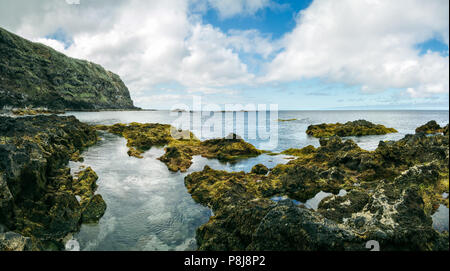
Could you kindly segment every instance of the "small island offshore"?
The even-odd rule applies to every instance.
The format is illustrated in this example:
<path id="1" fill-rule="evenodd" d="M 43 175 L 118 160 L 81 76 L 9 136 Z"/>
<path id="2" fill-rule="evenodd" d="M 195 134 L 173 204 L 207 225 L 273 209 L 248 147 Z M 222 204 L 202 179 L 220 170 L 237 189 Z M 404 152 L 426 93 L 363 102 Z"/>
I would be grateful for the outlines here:
<path id="1" fill-rule="evenodd" d="M 146 111 L 136 107 L 128 88 L 119 76 L 94 63 L 69 57 L 45 45 L 27 40 L 0 27 L 0 253 L 7 251 L 69 251 L 68 243 L 76 241 L 79 250 L 292 251 L 368 251 L 368 244 L 375 242 L 382 251 L 448 251 L 449 159 L 448 112 L 396 112 L 386 118 L 386 112 L 351 113 L 288 111 L 276 116 L 278 147 L 268 150 L 258 140 L 245 138 L 246 133 L 231 132 L 219 137 L 203 138 L 192 129 L 180 129 L 171 124 L 172 115 L 195 114 L 195 110 Z M 249 116 L 253 110 L 235 110 L 236 117 L 238 112 Z M 172 98 L 183 95 L 167 94 Z M 248 117 L 243 123 L 248 128 Z M 229 113 L 215 110 L 217 114 Z"/>

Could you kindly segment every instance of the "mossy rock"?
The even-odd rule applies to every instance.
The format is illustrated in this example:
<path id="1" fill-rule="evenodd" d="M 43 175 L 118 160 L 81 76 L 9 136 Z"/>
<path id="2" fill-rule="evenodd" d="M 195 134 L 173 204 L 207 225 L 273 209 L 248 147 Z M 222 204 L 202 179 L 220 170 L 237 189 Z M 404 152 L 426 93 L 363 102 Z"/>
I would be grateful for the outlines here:
<path id="1" fill-rule="evenodd" d="M 417 133 L 432 134 L 443 133 L 445 128 L 440 127 L 440 125 L 438 125 L 436 121 L 432 120 L 425 124 L 417 128 L 416 128 L 415 132 Z M 447 132 L 448 130 L 448 124 L 447 127 Z"/>
<path id="2" fill-rule="evenodd" d="M 431 216 L 440 204 L 448 205 L 448 198 L 444 199 L 441 193 L 448 192 L 449 182 L 448 136 L 416 134 L 406 136 L 398 141 L 381 142 L 375 151 L 365 151 L 351 140 L 343 140 L 337 136 L 322 138 L 318 149 L 311 146 L 300 149 L 291 149 L 282 153 L 297 156 L 286 164 L 276 166 L 267 175 L 259 174 L 259 164 L 250 173 L 218 171 L 206 166 L 203 171 L 190 174 L 185 177 L 185 185 L 195 201 L 213 209 L 214 216 L 197 230 L 197 239 L 199 250 L 366 250 L 365 243 L 370 240 L 378 240 L 383 250 L 448 250 L 448 233 L 440 233 L 432 228 Z M 320 191 L 333 194 L 322 200 L 317 211 L 308 209 L 302 204 L 316 196 Z M 273 197 L 287 198 L 279 202 L 271 201 Z M 343 195 L 339 194 L 342 189 L 348 192 Z"/>
<path id="3" fill-rule="evenodd" d="M 166 146 L 166 153 L 158 159 L 165 163 L 170 171 L 178 171 L 185 172 L 192 164 L 192 160 L 193 156 L 198 155 L 211 159 L 216 159 L 226 162 L 232 162 L 241 159 L 257 156 L 264 153 L 235 134 L 231 134 L 224 138 L 214 139 L 202 141 L 196 138 L 194 134 L 188 131 L 178 130 L 169 125 L 161 124 L 148 124 L 132 123 L 128 125 L 122 124 L 117 124 L 110 126 L 99 125 L 94 128 L 122 136 L 127 139 L 128 155 L 141 159 L 143 158 L 143 153 L 155 146 L 157 147 Z"/>
<path id="4" fill-rule="evenodd" d="M 262 175 L 266 175 L 269 171 L 269 170 L 265 165 L 261 164 L 258 164 L 256 165 L 252 168 L 251 173 Z"/>
<path id="5" fill-rule="evenodd" d="M 368 121 L 364 120 L 359 120 L 355 121 L 351 121 L 344 124 L 338 123 L 332 124 L 328 124 L 310 125 L 307 129 L 306 133 L 311 136 L 318 138 L 327 137 L 338 136 L 342 137 L 353 136 L 380 135 L 392 133 L 397 133 L 398 131 L 393 128 L 388 128 L 383 125 L 379 124 L 374 124 Z"/>
<path id="6" fill-rule="evenodd" d="M 101 218 L 104 214 L 106 210 L 107 206 L 101 195 L 97 194 L 92 197 L 86 205 L 82 212 L 82 222 L 85 223 L 98 223 Z"/>
<path id="7" fill-rule="evenodd" d="M 57 248 L 64 248 L 60 241 L 68 234 L 78 231 L 82 222 L 82 208 L 92 198 L 97 187 L 95 183 L 98 177 L 91 168 L 79 173 L 74 180 L 67 165 L 70 159 L 79 160 L 74 158 L 79 157 L 83 150 L 97 142 L 97 133 L 93 128 L 80 122 L 75 117 L 41 116 L 14 118 L 0 117 L 0 137 L 2 141 L 0 148 L 0 186 L 2 190 L 0 194 L 0 224 L 4 224 L 9 230 L 25 237 L 31 238 L 34 250 L 45 249 L 44 244 L 58 244 Z M 82 202 L 78 201 L 76 196 L 80 196 Z"/>

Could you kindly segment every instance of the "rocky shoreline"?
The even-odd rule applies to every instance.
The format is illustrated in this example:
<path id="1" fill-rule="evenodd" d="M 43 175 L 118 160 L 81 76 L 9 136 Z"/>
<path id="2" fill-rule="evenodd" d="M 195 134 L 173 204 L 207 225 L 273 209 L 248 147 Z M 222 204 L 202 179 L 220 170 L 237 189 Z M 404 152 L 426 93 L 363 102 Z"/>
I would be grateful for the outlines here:
<path id="1" fill-rule="evenodd" d="M 175 172 L 179 171 L 184 172 L 192 165 L 193 156 L 200 155 L 206 158 L 215 159 L 222 161 L 232 162 L 241 159 L 258 156 L 263 153 L 252 145 L 246 142 L 233 133 L 225 138 L 201 141 L 188 131 L 178 131 L 170 125 L 160 124 L 148 124 L 132 123 L 128 125 L 122 124 L 117 124 L 110 126 L 98 125 L 95 129 L 107 131 L 123 137 L 127 139 L 128 155 L 138 158 L 142 158 L 142 154 L 154 146 L 166 146 L 165 153 L 159 160 L 166 164 L 169 170 Z"/>
<path id="2" fill-rule="evenodd" d="M 397 141 L 380 142 L 375 151 L 362 150 L 353 140 L 344 140 L 338 136 L 327 136 L 320 138 L 320 147 L 307 146 L 301 149 L 289 149 L 281 153 L 296 157 L 287 163 L 270 169 L 261 164 L 255 165 L 250 173 L 213 170 L 207 166 L 201 171 L 185 176 L 185 186 L 195 201 L 212 209 L 214 213 L 207 223 L 198 228 L 196 236 L 199 250 L 235 251 L 240 250 L 307 250 L 315 251 L 338 250 L 367 250 L 365 244 L 371 240 L 378 241 L 382 250 L 449 250 L 448 232 L 437 232 L 432 225 L 432 216 L 441 205 L 449 207 L 449 137 L 444 127 L 439 132 L 430 134 L 421 131 Z M 97 223 L 104 213 L 107 207 L 101 195 L 96 194 L 98 176 L 90 167 L 72 175 L 67 165 L 68 161 L 82 161 L 82 151 L 98 142 L 97 130 L 102 130 L 124 137 L 127 141 L 128 155 L 138 158 L 154 146 L 165 147 L 165 154 L 159 158 L 171 172 L 186 171 L 192 164 L 195 155 L 231 162 L 265 153 L 235 135 L 225 138 L 201 141 L 188 131 L 178 131 L 170 125 L 139 123 L 89 126 L 72 117 L 64 117 L 39 115 L 26 117 L 0 117 L 0 250 L 63 250 L 67 237 L 79 230 L 82 223 Z M 326 195 L 313 207 L 306 203 L 321 194 Z"/>
<path id="3" fill-rule="evenodd" d="M 288 152 L 298 157 L 285 165 L 278 165 L 267 174 L 254 171 L 250 173 L 217 171 L 207 167 L 202 171 L 190 174 L 185 179 L 185 184 L 194 200 L 213 209 L 214 214 L 208 222 L 197 230 L 197 240 L 200 250 L 366 250 L 365 245 L 369 240 L 376 240 L 383 250 L 449 250 L 448 232 L 440 233 L 433 229 L 431 216 L 441 204 L 448 206 L 448 199 L 441 196 L 449 190 L 449 137 L 442 135 L 427 136 L 423 134 L 408 135 L 397 142 L 381 142 L 376 150 L 371 152 L 360 149 L 352 140 L 343 141 L 338 137 L 320 139 L 321 146 L 317 149 L 311 146 L 298 150 L 292 149 Z M 321 192 L 328 192 L 334 194 L 322 200 L 316 211 L 302 204 Z M 284 200 L 274 201 L 276 197 Z M 344 195 L 337 194 L 344 190 Z"/>
<path id="4" fill-rule="evenodd" d="M 81 160 L 80 153 L 86 148 L 96 143 L 98 139 L 95 130 L 73 117 L 42 116 L 20 118 L 0 117 L 0 222 L 1 226 L 0 237 L 0 250 L 64 250 L 63 240 L 70 234 L 79 230 L 81 223 L 88 223 L 97 222 L 106 209 L 106 205 L 100 195 L 95 195 L 97 176 L 93 170 L 89 168 L 83 170 L 73 179 L 67 164 L 71 160 Z"/>

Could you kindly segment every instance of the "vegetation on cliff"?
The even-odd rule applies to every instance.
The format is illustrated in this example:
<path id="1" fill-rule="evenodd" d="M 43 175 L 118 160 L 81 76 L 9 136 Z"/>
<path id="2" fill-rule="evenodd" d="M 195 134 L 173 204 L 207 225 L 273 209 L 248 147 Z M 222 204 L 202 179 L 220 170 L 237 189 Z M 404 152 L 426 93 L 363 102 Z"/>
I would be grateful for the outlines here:
<path id="1" fill-rule="evenodd" d="M 381 142 L 375 151 L 364 151 L 351 140 L 343 141 L 338 137 L 322 138 L 318 149 L 311 146 L 299 150 L 291 149 L 286 152 L 297 157 L 285 165 L 278 165 L 266 175 L 258 174 L 257 170 L 250 173 L 217 171 L 206 166 L 203 171 L 190 174 L 185 179 L 185 184 L 194 200 L 213 209 L 214 213 L 209 222 L 198 229 L 197 238 L 200 250 L 366 250 L 365 245 L 368 240 L 377 240 L 383 250 L 448 250 L 448 233 L 440 233 L 433 229 L 431 216 L 441 204 L 448 206 L 448 199 L 441 196 L 449 190 L 449 137 L 441 135 L 429 136 L 417 134 L 407 136 L 396 142 Z M 322 200 L 315 211 L 303 204 L 321 191 L 335 194 Z M 285 199 L 275 203 L 273 197 L 280 197 Z M 343 188 L 347 193 L 337 195 Z"/>
<path id="2" fill-rule="evenodd" d="M 362 120 L 358 120 L 356 121 L 350 121 L 344 124 L 338 123 L 332 124 L 328 124 L 310 125 L 307 129 L 306 133 L 311 136 L 318 138 L 324 137 L 341 136 L 339 137 L 354 136 L 377 135 L 382 135 L 390 133 L 397 133 L 397 130 L 393 128 L 388 128 L 383 125 L 378 124 L 374 124 L 368 121 Z"/>
<path id="3" fill-rule="evenodd" d="M 135 109 L 128 90 L 117 74 L 107 71 L 99 65 L 87 61 L 70 58 L 44 45 L 31 42 L 0 28 L 0 109 L 4 107 L 14 108 L 35 107 L 42 107 L 50 109 L 67 110 L 125 109 Z"/>
<path id="4" fill-rule="evenodd" d="M 128 125 L 122 124 L 117 124 L 110 126 L 100 125 L 95 128 L 107 131 L 122 136 L 127 139 L 128 155 L 141 158 L 143 153 L 154 146 L 166 146 L 165 154 L 158 159 L 165 163 L 170 171 L 178 171 L 185 172 L 192 164 L 192 158 L 196 155 L 200 155 L 206 158 L 214 158 L 223 161 L 236 161 L 236 160 L 260 155 L 262 152 L 236 135 L 232 134 L 224 138 L 201 141 L 188 131 L 177 131 L 174 127 L 164 124 L 148 124 L 132 123 Z"/>
<path id="5" fill-rule="evenodd" d="M 82 222 L 96 222 L 103 215 L 106 205 L 100 197 L 95 195 L 97 175 L 89 168 L 79 173 L 74 179 L 66 165 L 76 152 L 78 158 L 80 152 L 97 141 L 97 135 L 95 130 L 73 117 L 41 116 L 30 117 L 18 118 L 0 117 L 0 225 L 4 226 L 8 235 L 0 236 L 0 249 L 3 245 L 5 250 L 20 246 L 15 245 L 17 240 L 27 242 L 30 238 L 33 250 L 50 249 L 63 249 L 62 240 L 70 233 L 77 232 Z M 30 249 L 27 244 L 23 249 Z"/>

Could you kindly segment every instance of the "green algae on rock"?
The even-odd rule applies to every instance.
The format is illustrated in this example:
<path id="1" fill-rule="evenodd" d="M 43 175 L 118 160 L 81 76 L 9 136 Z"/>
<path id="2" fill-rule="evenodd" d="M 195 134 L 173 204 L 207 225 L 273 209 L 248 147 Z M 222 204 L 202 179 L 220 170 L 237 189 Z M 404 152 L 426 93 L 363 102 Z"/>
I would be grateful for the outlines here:
<path id="1" fill-rule="evenodd" d="M 252 168 L 251 173 L 253 173 L 261 175 L 266 175 L 269 171 L 269 170 L 265 165 L 261 164 L 258 164 L 256 165 Z"/>
<path id="2" fill-rule="evenodd" d="M 128 109 L 135 109 L 128 90 L 118 75 L 109 72 L 99 65 L 87 61 L 70 58 L 58 52 L 47 46 L 29 41 L 0 28 L 0 79 L 2 83 L 0 87 L 0 108 L 9 107 L 23 108 L 28 107 L 41 107 L 50 109 L 67 110 Z"/>
<path id="3" fill-rule="evenodd" d="M 417 128 L 416 128 L 415 132 L 418 133 L 433 134 L 440 133 L 444 133 L 444 130 L 447 129 L 447 134 L 448 132 L 448 124 L 446 127 L 442 128 L 436 121 L 432 120 L 425 124 Z"/>
<path id="4" fill-rule="evenodd" d="M 106 210 L 107 206 L 101 195 L 97 194 L 90 198 L 89 200 L 85 205 L 82 212 L 82 222 L 85 223 L 98 223 L 100 219 L 104 214 Z"/>
<path id="5" fill-rule="evenodd" d="M 339 137 L 355 136 L 378 135 L 382 135 L 390 133 L 397 133 L 397 130 L 393 128 L 388 128 L 383 125 L 379 124 L 374 124 L 368 121 L 364 120 L 358 120 L 356 121 L 350 121 L 344 124 L 338 123 L 332 124 L 328 124 L 310 125 L 307 129 L 306 133 L 311 136 L 318 138 L 324 137 L 341 136 Z"/>
<path id="6" fill-rule="evenodd" d="M 30 238 L 22 236 L 22 235 L 12 232 L 8 232 L 4 233 L 0 233 L 0 251 L 31 251 L 32 249 L 32 242 Z"/>
<path id="7" fill-rule="evenodd" d="M 278 122 L 286 122 L 297 121 L 297 119 L 295 118 L 291 118 L 293 119 L 278 119 Z"/>
<path id="8" fill-rule="evenodd" d="M 82 215 L 85 208 L 77 199 L 77 195 L 87 198 L 95 187 L 92 181 L 87 181 L 88 177 L 84 177 L 82 181 L 74 181 L 69 169 L 66 165 L 74 153 L 83 151 L 87 147 L 98 141 L 96 131 L 89 126 L 80 122 L 75 117 L 41 116 L 18 118 L 0 117 L 0 185 L 2 189 L 0 200 L 0 224 L 4 225 L 11 231 L 31 239 L 35 250 L 52 248 L 53 249 L 63 249 L 62 240 L 70 233 L 76 232 L 79 228 L 82 221 Z M 94 173 L 90 172 L 86 175 L 92 177 Z"/>
<path id="9" fill-rule="evenodd" d="M 30 116 L 44 114 L 62 114 L 66 113 L 62 110 L 51 110 L 44 108 L 15 108 L 11 110 L 11 111 L 13 115 L 22 116 Z"/>
<path id="10" fill-rule="evenodd" d="M 148 124 L 132 123 L 128 125 L 122 124 L 117 124 L 110 126 L 99 125 L 94 128 L 122 136 L 127 139 L 128 155 L 138 158 L 143 158 L 142 154 L 154 146 L 166 146 L 165 153 L 159 160 L 165 163 L 170 170 L 175 172 L 178 171 L 185 172 L 192 164 L 192 160 L 193 156 L 198 155 L 211 159 L 215 158 L 221 161 L 234 161 L 260 155 L 262 152 L 236 135 L 232 134 L 224 138 L 201 141 L 194 136 L 194 134 L 188 131 L 179 131 L 170 125 L 162 124 Z"/>
<path id="11" fill-rule="evenodd" d="M 448 233 L 440 233 L 433 229 L 431 216 L 440 204 L 448 205 L 448 198 L 444 199 L 441 194 L 448 191 L 448 165 L 449 159 L 448 136 L 439 135 L 431 136 L 417 134 L 408 136 L 396 142 L 381 142 L 375 151 L 363 151 L 351 140 L 343 141 L 338 137 L 325 138 L 321 139 L 319 148 L 308 147 L 298 150 L 292 149 L 287 152 L 298 157 L 285 165 L 277 165 L 266 176 L 254 173 L 217 171 L 206 166 L 203 171 L 193 173 L 185 177 L 185 185 L 195 201 L 212 208 L 214 216 L 197 230 L 197 240 L 200 250 L 366 250 L 365 245 L 368 240 L 377 240 L 383 250 L 448 250 Z M 317 211 L 295 204 L 293 200 L 304 202 L 322 191 L 335 194 L 322 200 Z M 272 197 L 287 195 L 288 199 L 277 202 L 271 201 Z M 349 192 L 343 195 L 336 196 L 342 188 Z"/>

